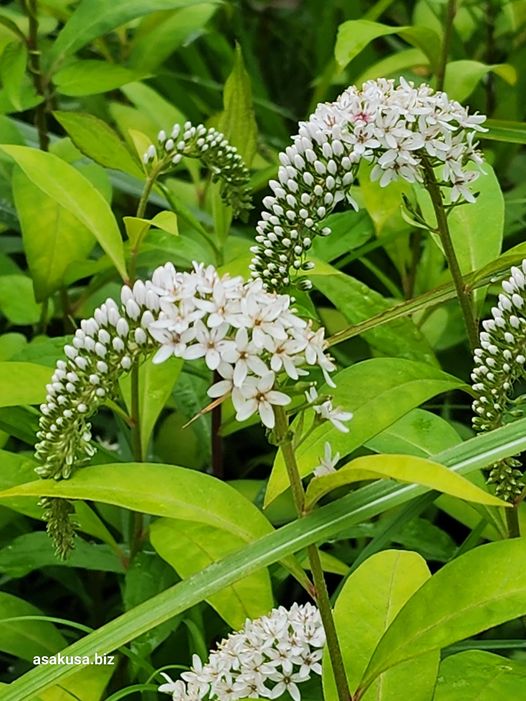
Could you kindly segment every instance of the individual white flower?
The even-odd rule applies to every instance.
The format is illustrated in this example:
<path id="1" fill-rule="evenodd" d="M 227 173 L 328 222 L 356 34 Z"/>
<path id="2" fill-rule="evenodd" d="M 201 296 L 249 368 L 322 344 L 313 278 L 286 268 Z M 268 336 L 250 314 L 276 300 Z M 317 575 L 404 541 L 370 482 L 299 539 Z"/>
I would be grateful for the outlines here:
<path id="1" fill-rule="evenodd" d="M 159 673 L 166 679 L 166 683 L 158 687 L 158 691 L 161 693 L 171 694 L 173 701 L 186 701 L 186 686 L 184 682 L 180 680 L 173 681 L 169 675 L 163 672 Z"/>
<path id="2" fill-rule="evenodd" d="M 201 320 L 196 320 L 194 327 L 194 334 L 195 342 L 190 345 L 183 351 L 182 356 L 185 360 L 190 360 L 204 357 L 207 367 L 211 370 L 216 370 L 220 365 L 224 351 L 228 348 L 230 341 L 224 339 L 230 328 L 228 324 L 224 322 L 209 329 Z"/>
<path id="3" fill-rule="evenodd" d="M 251 376 L 247 378 L 242 387 L 235 387 L 232 393 L 232 399 L 236 414 L 237 420 L 244 421 L 257 412 L 259 413 L 262 423 L 267 427 L 271 429 L 275 426 L 275 419 L 272 405 L 284 406 L 290 403 L 291 399 L 288 395 L 273 389 L 275 382 L 275 375 L 272 371 L 260 378 L 256 378 Z"/>
<path id="4" fill-rule="evenodd" d="M 178 357 L 184 357 L 189 342 L 192 341 L 195 335 L 193 329 L 188 329 L 182 333 L 165 329 L 151 328 L 150 331 L 153 338 L 160 344 L 160 348 L 153 357 L 153 364 L 159 364 L 173 356 Z"/>
<path id="5" fill-rule="evenodd" d="M 329 421 L 335 428 L 344 433 L 349 432 L 349 428 L 343 423 L 351 420 L 353 416 L 352 412 L 345 411 L 340 408 L 335 408 L 334 409 L 331 398 L 318 405 L 313 407 L 315 412 L 323 419 Z"/>
<path id="6" fill-rule="evenodd" d="M 243 327 L 237 330 L 234 341 L 227 346 L 223 353 L 223 360 L 234 365 L 233 380 L 233 384 L 238 387 L 242 386 L 249 372 L 259 376 L 262 376 L 268 373 L 269 369 L 265 362 L 261 358 L 261 349 L 257 347 L 253 341 L 249 340 L 248 330 Z"/>
<path id="7" fill-rule="evenodd" d="M 313 472 L 314 476 L 318 477 L 332 473 L 336 471 L 335 467 L 340 459 L 340 453 L 336 453 L 333 457 L 332 452 L 332 447 L 329 442 L 325 442 L 324 449 L 324 456 L 320 458 L 320 462 Z"/>

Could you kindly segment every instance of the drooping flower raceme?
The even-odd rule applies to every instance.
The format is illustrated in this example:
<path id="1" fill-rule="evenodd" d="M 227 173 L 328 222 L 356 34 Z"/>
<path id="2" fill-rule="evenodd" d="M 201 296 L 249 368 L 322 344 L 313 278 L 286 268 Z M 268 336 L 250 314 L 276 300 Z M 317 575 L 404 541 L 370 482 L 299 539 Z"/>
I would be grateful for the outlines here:
<path id="1" fill-rule="evenodd" d="M 278 699 L 287 691 L 294 701 L 301 701 L 300 685 L 314 674 L 321 674 L 322 649 L 325 643 L 325 635 L 318 609 L 311 604 L 299 605 L 294 603 L 290 609 L 282 607 L 272 610 L 270 614 L 255 620 L 247 620 L 243 629 L 223 640 L 204 663 L 194 654 L 192 670 L 182 673 L 180 680 L 173 681 L 165 674 L 166 683 L 159 687 L 160 692 L 171 694 L 173 701 L 235 701 L 246 698 L 265 698 Z"/>
<path id="2" fill-rule="evenodd" d="M 168 136 L 165 131 L 159 132 L 157 146 L 151 144 L 143 156 L 143 162 L 148 169 L 154 169 L 158 175 L 168 172 L 180 163 L 183 157 L 198 158 L 211 173 L 213 181 L 220 181 L 223 185 L 221 193 L 225 202 L 233 207 L 234 216 L 242 215 L 244 211 L 250 209 L 251 194 L 248 186 L 249 172 L 235 147 L 231 145 L 222 133 L 213 128 L 208 129 L 202 123 L 194 127 L 189 121 L 182 126 L 175 124 Z"/>
<path id="3" fill-rule="evenodd" d="M 519 404 L 513 398 L 513 389 L 519 379 L 525 376 L 526 362 L 526 319 L 524 315 L 526 295 L 526 259 L 520 267 L 512 267 L 510 278 L 502 282 L 502 291 L 498 298 L 498 305 L 492 308 L 492 318 L 483 322 L 484 331 L 480 333 L 480 347 L 474 351 L 473 389 L 476 395 L 473 405 L 474 416 L 473 425 L 477 431 L 488 431 L 503 425 L 522 412 Z M 511 501 L 521 493 L 525 487 L 524 475 L 518 468 L 522 465 L 516 458 L 510 457 L 500 461 L 491 468 L 489 481 L 495 484 L 497 494 L 503 498 Z"/>
<path id="4" fill-rule="evenodd" d="M 278 179 L 269 182 L 273 194 L 263 200 L 264 209 L 257 227 L 257 245 L 253 247 L 252 276 L 263 279 L 266 288 L 281 291 L 293 283 L 308 289 L 309 281 L 300 276 L 313 265 L 305 258 L 314 238 L 331 234 L 330 229 L 322 224 L 335 205 L 346 197 L 356 206 L 349 193 L 362 160 L 373 165 L 371 177 L 383 186 L 400 178 L 411 183 L 424 181 L 424 163 L 439 169 L 443 184 L 449 188 L 451 201 L 474 201 L 470 186 L 477 177 L 482 158 L 476 148 L 475 136 L 486 117 L 476 114 L 470 115 L 465 108 L 442 92 L 435 92 L 427 85 L 414 86 L 402 78 L 397 86 L 393 80 L 380 79 L 366 82 L 360 90 L 353 86 L 344 91 L 335 102 L 320 104 L 307 122 L 300 123 L 299 130 L 292 143 L 280 156 Z"/>

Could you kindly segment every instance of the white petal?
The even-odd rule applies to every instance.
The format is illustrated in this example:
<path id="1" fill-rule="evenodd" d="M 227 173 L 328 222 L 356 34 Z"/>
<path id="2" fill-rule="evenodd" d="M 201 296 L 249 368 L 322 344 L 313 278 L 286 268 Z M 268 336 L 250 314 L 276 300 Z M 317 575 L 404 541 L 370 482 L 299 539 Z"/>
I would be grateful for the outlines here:
<path id="1" fill-rule="evenodd" d="M 272 430 L 275 424 L 275 418 L 274 413 L 272 407 L 270 403 L 266 401 L 261 401 L 259 404 L 259 413 L 263 424 Z"/>
<path id="2" fill-rule="evenodd" d="M 244 403 L 237 408 L 236 420 L 243 421 L 247 419 L 255 413 L 258 409 L 258 403 L 256 399 L 247 399 Z"/>
<path id="3" fill-rule="evenodd" d="M 159 364 L 165 361 L 172 356 L 173 352 L 173 345 L 163 345 L 157 352 L 153 358 L 152 362 L 155 364 Z"/>
<path id="4" fill-rule="evenodd" d="M 272 404 L 277 405 L 283 406 L 289 404 L 291 401 L 291 397 L 290 397 L 284 393 L 278 391 L 272 390 L 267 393 L 266 396 L 267 401 Z"/>
<path id="5" fill-rule="evenodd" d="M 230 380 L 223 380 L 216 383 L 210 387 L 207 391 L 207 396 L 214 398 L 220 397 L 230 392 L 232 386 Z"/>

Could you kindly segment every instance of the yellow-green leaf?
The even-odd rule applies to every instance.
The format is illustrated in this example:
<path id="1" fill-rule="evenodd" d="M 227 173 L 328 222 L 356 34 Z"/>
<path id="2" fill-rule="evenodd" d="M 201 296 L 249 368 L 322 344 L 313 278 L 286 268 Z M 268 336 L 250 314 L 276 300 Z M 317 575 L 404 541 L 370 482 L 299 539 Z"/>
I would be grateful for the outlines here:
<path id="1" fill-rule="evenodd" d="M 0 149 L 12 157 L 34 185 L 72 214 L 94 235 L 121 275 L 126 279 L 126 272 L 122 240 L 118 226 L 110 206 L 98 190 L 75 168 L 53 154 L 27 147 L 12 145 L 1 145 Z"/>
<path id="2" fill-rule="evenodd" d="M 510 506 L 510 505 L 473 484 L 465 478 L 436 462 L 418 456 L 389 454 L 359 457 L 333 473 L 314 478 L 309 485 L 307 491 L 307 504 L 310 508 L 321 498 L 335 489 L 355 482 L 386 478 L 404 482 L 419 484 L 438 491 L 472 502 L 495 506 Z"/>

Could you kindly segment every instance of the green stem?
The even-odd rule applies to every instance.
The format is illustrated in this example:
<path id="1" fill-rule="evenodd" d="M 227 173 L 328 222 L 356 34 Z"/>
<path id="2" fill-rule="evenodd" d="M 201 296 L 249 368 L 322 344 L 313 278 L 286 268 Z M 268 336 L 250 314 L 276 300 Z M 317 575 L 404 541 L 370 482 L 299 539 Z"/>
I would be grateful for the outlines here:
<path id="1" fill-rule="evenodd" d="M 422 158 L 425 179 L 424 183 L 430 195 L 437 222 L 437 229 L 454 283 L 459 303 L 463 314 L 469 342 L 472 352 L 478 345 L 478 331 L 471 292 L 464 286 L 462 275 L 452 241 L 441 191 L 432 166 L 426 159 Z"/>
<path id="2" fill-rule="evenodd" d="M 505 509 L 507 529 L 509 538 L 513 538 L 520 537 L 521 533 L 520 528 L 518 512 L 518 505 L 515 505 L 511 508 Z"/>
<path id="3" fill-rule="evenodd" d="M 134 364 L 131 371 L 131 415 L 130 419 L 131 431 L 131 442 L 134 461 L 139 462 L 144 462 L 144 447 L 142 443 L 140 413 L 140 378 L 138 365 Z M 143 526 L 144 518 L 141 512 L 132 512 L 129 528 L 130 549 L 131 557 L 139 551 L 143 535 Z M 149 196 L 160 170 L 159 164 L 147 177 L 138 205 L 136 213 L 137 218 L 144 217 Z M 128 282 L 131 287 L 135 281 L 137 262 L 137 258 L 142 241 L 140 237 L 131 250 Z"/>
<path id="4" fill-rule="evenodd" d="M 29 31 L 27 40 L 28 54 L 28 68 L 31 75 L 36 92 L 43 97 L 42 102 L 35 108 L 35 125 L 37 129 L 39 141 L 39 146 L 41 150 L 47 151 L 49 147 L 49 137 L 47 125 L 47 117 L 49 97 L 47 83 L 41 71 L 40 56 L 40 52 L 38 46 L 38 35 L 37 0 L 26 0 L 23 4 L 25 10 L 28 17 L 28 21 Z"/>
<path id="5" fill-rule="evenodd" d="M 137 207 L 136 216 L 138 218 L 143 218 L 145 214 L 148 201 L 150 195 L 153 187 L 162 167 L 162 162 L 160 162 L 150 173 L 147 178 Z M 130 286 L 135 280 L 137 264 L 137 259 L 142 242 L 142 236 L 137 239 L 130 252 L 129 277 Z"/>
<path id="6" fill-rule="evenodd" d="M 446 70 L 453 28 L 453 24 L 457 9 L 457 0 L 449 0 L 447 5 L 443 39 L 440 58 L 436 73 L 436 86 L 437 90 L 443 90 L 444 86 Z"/>
<path id="7" fill-rule="evenodd" d="M 349 691 L 342 654 L 337 634 L 328 592 L 321 563 L 319 551 L 316 545 L 310 545 L 308 549 L 308 555 L 315 588 L 315 596 L 326 635 L 327 647 L 336 684 L 339 701 L 352 701 L 352 697 Z M 279 406 L 273 406 L 276 424 L 275 430 L 277 442 L 282 452 L 290 482 L 295 506 L 299 518 L 304 516 L 305 493 L 303 487 L 297 464 L 287 417 L 284 409 Z"/>

